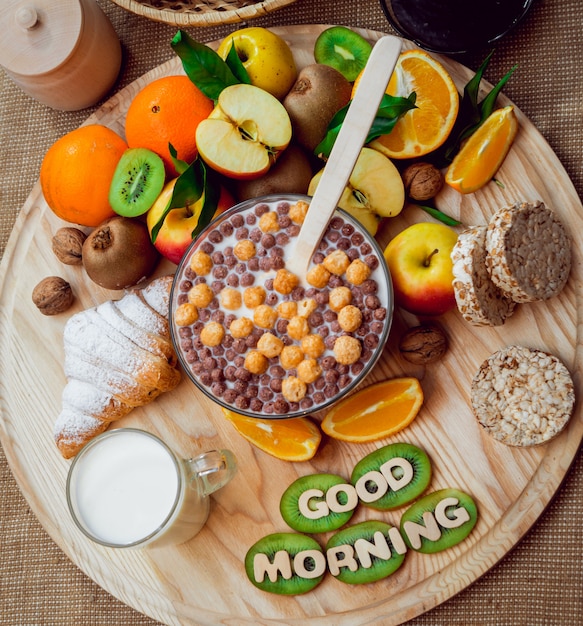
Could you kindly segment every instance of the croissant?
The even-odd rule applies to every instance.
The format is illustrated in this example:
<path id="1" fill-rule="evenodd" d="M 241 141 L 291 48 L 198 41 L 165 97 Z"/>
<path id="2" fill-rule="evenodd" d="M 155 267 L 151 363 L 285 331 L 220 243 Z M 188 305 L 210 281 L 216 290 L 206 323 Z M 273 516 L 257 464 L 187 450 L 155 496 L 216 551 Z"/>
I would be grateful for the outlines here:
<path id="1" fill-rule="evenodd" d="M 148 404 L 161 394 L 175 388 L 182 377 L 177 366 L 177 358 L 170 336 L 168 317 L 169 294 L 172 281 L 171 275 L 153 280 L 146 288 L 128 291 L 117 301 L 111 300 L 73 315 L 66 323 L 63 334 L 65 355 L 64 370 L 67 381 L 62 394 L 62 409 L 54 425 L 54 440 L 63 457 L 72 458 L 90 440 L 107 429 L 110 423 L 128 414 L 133 408 Z"/>

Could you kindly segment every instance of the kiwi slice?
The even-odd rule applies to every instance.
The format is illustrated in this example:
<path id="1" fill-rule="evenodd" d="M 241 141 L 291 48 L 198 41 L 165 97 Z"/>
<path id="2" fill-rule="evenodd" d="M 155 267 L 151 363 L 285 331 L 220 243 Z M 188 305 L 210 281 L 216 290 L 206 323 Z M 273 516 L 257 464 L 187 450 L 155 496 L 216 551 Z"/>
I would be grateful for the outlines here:
<path id="1" fill-rule="evenodd" d="M 330 538 L 326 546 L 326 551 L 329 570 L 338 580 L 350 584 L 360 584 L 371 583 L 387 577 L 395 572 L 403 563 L 406 553 L 406 547 L 403 543 L 398 529 L 384 522 L 373 520 L 359 523 L 341 530 Z"/>
<path id="2" fill-rule="evenodd" d="M 372 44 L 359 34 L 349 28 L 342 26 L 332 26 L 321 33 L 316 40 L 314 50 L 314 56 L 317 63 L 328 65 L 338 70 L 349 82 L 353 82 L 364 68 L 370 55 L 372 48 Z"/>
<path id="3" fill-rule="evenodd" d="M 387 445 L 371 453 L 359 461 L 354 468 L 351 477 L 351 482 L 355 487 L 361 503 L 369 507 L 382 511 L 396 509 L 412 501 L 423 493 L 429 485 L 432 476 L 431 463 L 426 453 L 420 448 L 412 444 L 401 442 Z"/>
<path id="4" fill-rule="evenodd" d="M 129 148 L 122 155 L 113 176 L 109 192 L 109 202 L 113 210 L 120 215 L 127 217 L 135 217 L 146 213 L 151 207 L 161 192 L 165 182 L 165 170 L 163 160 L 154 152 L 145 148 Z"/>
<path id="5" fill-rule="evenodd" d="M 274 533 L 263 538 L 254 544 L 248 551 L 245 558 L 245 568 L 248 578 L 259 589 L 276 594 L 293 595 L 303 594 L 315 588 L 322 580 L 326 572 L 326 560 L 321 546 L 314 538 L 305 535 L 293 533 Z"/>
<path id="6" fill-rule="evenodd" d="M 285 522 L 294 530 L 305 533 L 322 533 L 338 529 L 350 520 L 358 503 L 358 499 L 352 486 L 343 477 L 333 474 L 313 474 L 299 478 L 290 485 L 283 494 L 280 503 L 280 511 Z"/>
<path id="7" fill-rule="evenodd" d="M 473 529 L 477 521 L 478 513 L 476 505 L 471 496 L 457 489 L 447 488 L 429 494 L 420 499 L 403 513 L 400 524 L 401 533 L 408 547 L 422 553 L 435 553 L 456 545 L 465 539 Z"/>

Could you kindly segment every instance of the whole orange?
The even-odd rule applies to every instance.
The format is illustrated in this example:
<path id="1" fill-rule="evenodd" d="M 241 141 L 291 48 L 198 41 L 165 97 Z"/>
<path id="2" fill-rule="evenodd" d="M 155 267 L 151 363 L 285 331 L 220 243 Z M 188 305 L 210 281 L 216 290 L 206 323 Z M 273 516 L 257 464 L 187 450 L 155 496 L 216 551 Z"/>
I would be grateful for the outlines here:
<path id="1" fill-rule="evenodd" d="M 168 144 L 171 143 L 177 152 L 177 158 L 190 164 L 197 156 L 195 133 L 199 122 L 208 117 L 214 107 L 213 101 L 206 96 L 185 76 L 169 76 L 157 79 L 142 88 L 131 102 L 126 115 L 125 126 L 126 139 L 130 147 L 145 147 L 156 153 L 164 160 L 168 176 L 173 176 L 177 174 L 172 162 Z"/>
<path id="2" fill-rule="evenodd" d="M 49 148 L 42 161 L 40 171 L 40 183 L 44 197 L 48 205 L 57 216 L 68 222 L 91 227 L 96 226 L 114 213 L 109 203 L 108 196 L 112 177 L 121 156 L 128 147 L 124 139 L 108 127 L 98 124 L 91 124 L 76 129 L 64 135 Z"/>

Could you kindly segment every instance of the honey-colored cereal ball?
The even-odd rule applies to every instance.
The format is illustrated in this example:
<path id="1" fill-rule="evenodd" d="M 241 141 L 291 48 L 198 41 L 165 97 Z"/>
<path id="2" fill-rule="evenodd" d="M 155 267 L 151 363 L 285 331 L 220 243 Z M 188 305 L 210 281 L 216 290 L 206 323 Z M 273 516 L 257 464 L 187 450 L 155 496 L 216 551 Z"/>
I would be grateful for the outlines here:
<path id="1" fill-rule="evenodd" d="M 371 273 L 371 268 L 360 259 L 355 259 L 350 264 L 346 270 L 345 275 L 347 281 L 355 285 L 359 285 L 369 278 Z"/>
<path id="2" fill-rule="evenodd" d="M 197 250 L 192 256 L 190 262 L 190 267 L 197 275 L 203 276 L 209 273 L 213 267 L 213 263 L 211 258 L 208 254 L 201 250 Z"/>
<path id="3" fill-rule="evenodd" d="M 226 287 L 227 288 L 222 289 L 220 293 L 221 306 L 225 309 L 231 310 L 235 310 L 241 307 L 242 301 L 241 293 L 234 289 Z"/>
<path id="4" fill-rule="evenodd" d="M 266 329 L 270 329 L 274 326 L 278 316 L 277 311 L 273 308 L 265 304 L 262 304 L 255 308 L 254 313 L 253 320 L 256 325 L 261 328 Z"/>
<path id="5" fill-rule="evenodd" d="M 322 369 L 316 360 L 311 358 L 309 359 L 305 359 L 297 365 L 297 375 L 299 379 L 305 383 L 312 383 L 320 377 L 322 373 Z"/>
<path id="6" fill-rule="evenodd" d="M 200 336 L 201 341 L 205 346 L 212 347 L 218 346 L 223 340 L 225 333 L 224 327 L 218 322 L 211 321 L 207 323 L 201 331 Z"/>
<path id="7" fill-rule="evenodd" d="M 255 256 L 256 250 L 255 244 L 251 240 L 248 239 L 237 242 L 233 249 L 233 253 L 239 260 L 243 261 L 247 261 Z"/>
<path id="8" fill-rule="evenodd" d="M 299 284 L 299 277 L 284 268 L 277 271 L 275 278 L 274 276 L 273 286 L 274 290 L 284 295 L 290 294 Z"/>
<path id="9" fill-rule="evenodd" d="M 198 310 L 195 305 L 189 302 L 187 302 L 178 306 L 176 310 L 174 315 L 175 323 L 179 326 L 187 326 L 192 324 L 198 320 Z"/>
<path id="10" fill-rule="evenodd" d="M 330 273 L 323 264 L 317 264 L 310 268 L 306 276 L 307 282 L 312 286 L 319 289 L 325 287 L 328 283 L 331 274 Z"/>
<path id="11" fill-rule="evenodd" d="M 282 340 L 271 333 L 267 332 L 260 337 L 257 344 L 257 348 L 266 358 L 273 358 L 278 356 L 281 352 L 284 346 L 284 344 Z"/>
<path id="12" fill-rule="evenodd" d="M 245 356 L 244 366 L 247 370 L 254 374 L 262 374 L 267 370 L 268 366 L 268 360 L 262 353 L 257 350 L 252 350 Z"/>
<path id="13" fill-rule="evenodd" d="M 291 206 L 288 214 L 290 218 L 293 222 L 297 224 L 301 224 L 304 222 L 306 214 L 310 205 L 304 201 L 299 201 Z"/>
<path id="14" fill-rule="evenodd" d="M 260 216 L 259 223 L 259 227 L 262 232 L 266 233 L 271 232 L 275 232 L 279 230 L 279 224 L 278 217 L 276 212 L 267 212 Z"/>
<path id="15" fill-rule="evenodd" d="M 360 341 L 354 337 L 346 335 L 342 335 L 335 340 L 333 351 L 337 362 L 344 365 L 349 365 L 355 363 L 360 357 L 362 349 Z"/>
<path id="16" fill-rule="evenodd" d="M 284 346 L 280 354 L 280 362 L 281 366 L 285 369 L 290 369 L 296 367 L 303 359 L 303 353 L 300 347 L 296 345 L 291 345 L 287 346 Z"/>
<path id="17" fill-rule="evenodd" d="M 298 315 L 299 315 L 305 318 L 309 317 L 311 313 L 315 311 L 317 307 L 317 302 L 312 298 L 306 298 L 299 301 L 297 307 L 298 311 Z"/>
<path id="18" fill-rule="evenodd" d="M 350 264 L 350 260 L 347 254 L 343 250 L 337 249 L 332 252 L 325 257 L 322 263 L 327 270 L 333 274 L 342 276 Z"/>
<path id="19" fill-rule="evenodd" d="M 297 314 L 297 302 L 289 300 L 291 301 L 284 301 L 278 304 L 277 309 L 279 316 L 285 319 L 289 320 Z"/>
<path id="20" fill-rule="evenodd" d="M 195 285 L 189 290 L 188 295 L 188 301 L 196 306 L 196 307 L 203 308 L 208 306 L 212 300 L 214 296 L 212 289 L 205 283 L 200 283 Z"/>
<path id="21" fill-rule="evenodd" d="M 289 322 L 287 328 L 287 332 L 288 336 L 295 340 L 299 340 L 308 335 L 310 330 L 309 325 L 306 318 L 298 315 L 295 315 Z"/>
<path id="22" fill-rule="evenodd" d="M 243 294 L 243 301 L 246 307 L 253 309 L 264 303 L 266 297 L 266 293 L 265 289 L 261 286 L 255 286 L 246 288 Z"/>
<path id="23" fill-rule="evenodd" d="M 229 327 L 229 331 L 234 338 L 244 338 L 250 335 L 253 330 L 254 326 L 253 322 L 249 318 L 245 317 L 241 317 L 232 321 Z"/>
<path id="24" fill-rule="evenodd" d="M 362 322 L 362 314 L 358 307 L 351 305 L 347 305 L 338 312 L 338 323 L 343 330 L 347 332 L 353 332 L 359 328 Z"/>
<path id="25" fill-rule="evenodd" d="M 282 395 L 290 402 L 298 402 L 305 397 L 307 389 L 305 383 L 296 377 L 291 376 L 282 380 Z"/>
<path id="26" fill-rule="evenodd" d="M 318 334 L 312 333 L 314 334 L 309 334 L 303 337 L 300 342 L 301 348 L 305 355 L 314 359 L 319 357 L 323 354 L 325 350 L 325 346 L 324 339 Z"/>
<path id="27" fill-rule="evenodd" d="M 340 286 L 335 288 L 330 291 L 329 298 L 329 306 L 333 311 L 338 312 L 344 307 L 350 304 L 352 300 L 352 294 L 349 288 L 344 286 Z"/>

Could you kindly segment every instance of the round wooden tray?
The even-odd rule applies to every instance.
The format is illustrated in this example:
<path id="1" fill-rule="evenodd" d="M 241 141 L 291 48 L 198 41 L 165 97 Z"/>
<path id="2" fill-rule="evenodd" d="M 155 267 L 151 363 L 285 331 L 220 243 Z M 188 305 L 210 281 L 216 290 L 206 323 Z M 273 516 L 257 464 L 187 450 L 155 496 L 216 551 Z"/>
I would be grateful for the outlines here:
<path id="1" fill-rule="evenodd" d="M 297 598 L 272 595 L 257 590 L 246 578 L 243 564 L 245 553 L 254 542 L 269 533 L 288 530 L 277 508 L 283 491 L 297 476 L 326 470 L 348 477 L 357 460 L 388 441 L 365 445 L 325 440 L 313 461 L 305 463 L 285 463 L 255 449 L 236 433 L 215 404 L 199 393 L 186 377 L 177 390 L 134 412 L 119 424 L 141 427 L 160 435 L 181 454 L 188 455 L 218 446 L 233 449 L 241 468 L 234 480 L 213 497 L 209 523 L 196 538 L 179 547 L 147 551 L 114 551 L 91 544 L 75 527 L 66 508 L 64 488 L 69 462 L 62 459 L 51 439 L 64 385 L 62 332 L 67 316 L 42 317 L 31 302 L 31 289 L 43 276 L 58 274 L 70 281 L 77 296 L 76 311 L 120 294 L 99 289 L 85 277 L 81 268 L 61 265 L 51 252 L 50 237 L 62 224 L 47 207 L 37 183 L 20 215 L 2 262 L 0 276 L 0 382 L 0 437 L 18 484 L 44 528 L 75 564 L 111 594 L 154 619 L 170 624 L 270 624 L 297 623 L 351 625 L 380 620 L 385 624 L 399 624 L 430 609 L 464 589 L 495 564 L 519 541 L 547 506 L 567 472 L 583 436 L 583 414 L 579 405 L 565 432 L 546 445 L 528 449 L 505 447 L 481 432 L 469 407 L 469 383 L 480 363 L 496 349 L 514 343 L 548 350 L 561 358 L 573 374 L 578 395 L 581 391 L 582 265 L 583 242 L 574 236 L 572 273 L 565 290 L 549 302 L 521 306 L 505 326 L 497 329 L 472 327 L 456 311 L 439 318 L 452 344 L 443 361 L 426 368 L 412 366 L 398 357 L 397 342 L 404 329 L 418 320 L 397 311 L 386 351 L 365 384 L 400 374 L 420 377 L 426 400 L 415 422 L 393 439 L 417 444 L 429 453 L 434 471 L 431 489 L 457 487 L 473 495 L 481 512 L 476 528 L 462 544 L 435 555 L 408 554 L 404 564 L 393 576 L 372 585 L 348 586 L 329 576 L 313 591 Z M 555 209 L 574 235 L 583 230 L 583 207 L 562 165 L 538 131 L 518 109 L 521 130 L 498 176 L 503 186 L 492 183 L 479 192 L 465 197 L 447 189 L 439 196 L 439 207 L 468 224 L 485 223 L 496 208 L 517 201 L 541 200 Z M 106 124 L 121 134 L 128 104 L 141 87 L 158 76 L 183 72 L 179 59 L 172 59 L 125 88 L 86 121 Z M 299 66 L 312 62 L 313 41 L 324 26 L 273 28 L 290 42 Z M 379 237 L 382 246 L 408 223 L 430 219 L 421 211 L 409 206 L 401 216 L 390 221 Z M 397 525 L 401 512 L 381 513 L 360 507 L 351 522 L 379 518 Z M 461 88 L 473 73 L 456 63 L 441 59 Z M 373 41 L 382 33 L 360 30 Z M 163 265 L 158 272 L 173 271 L 174 266 Z"/>

